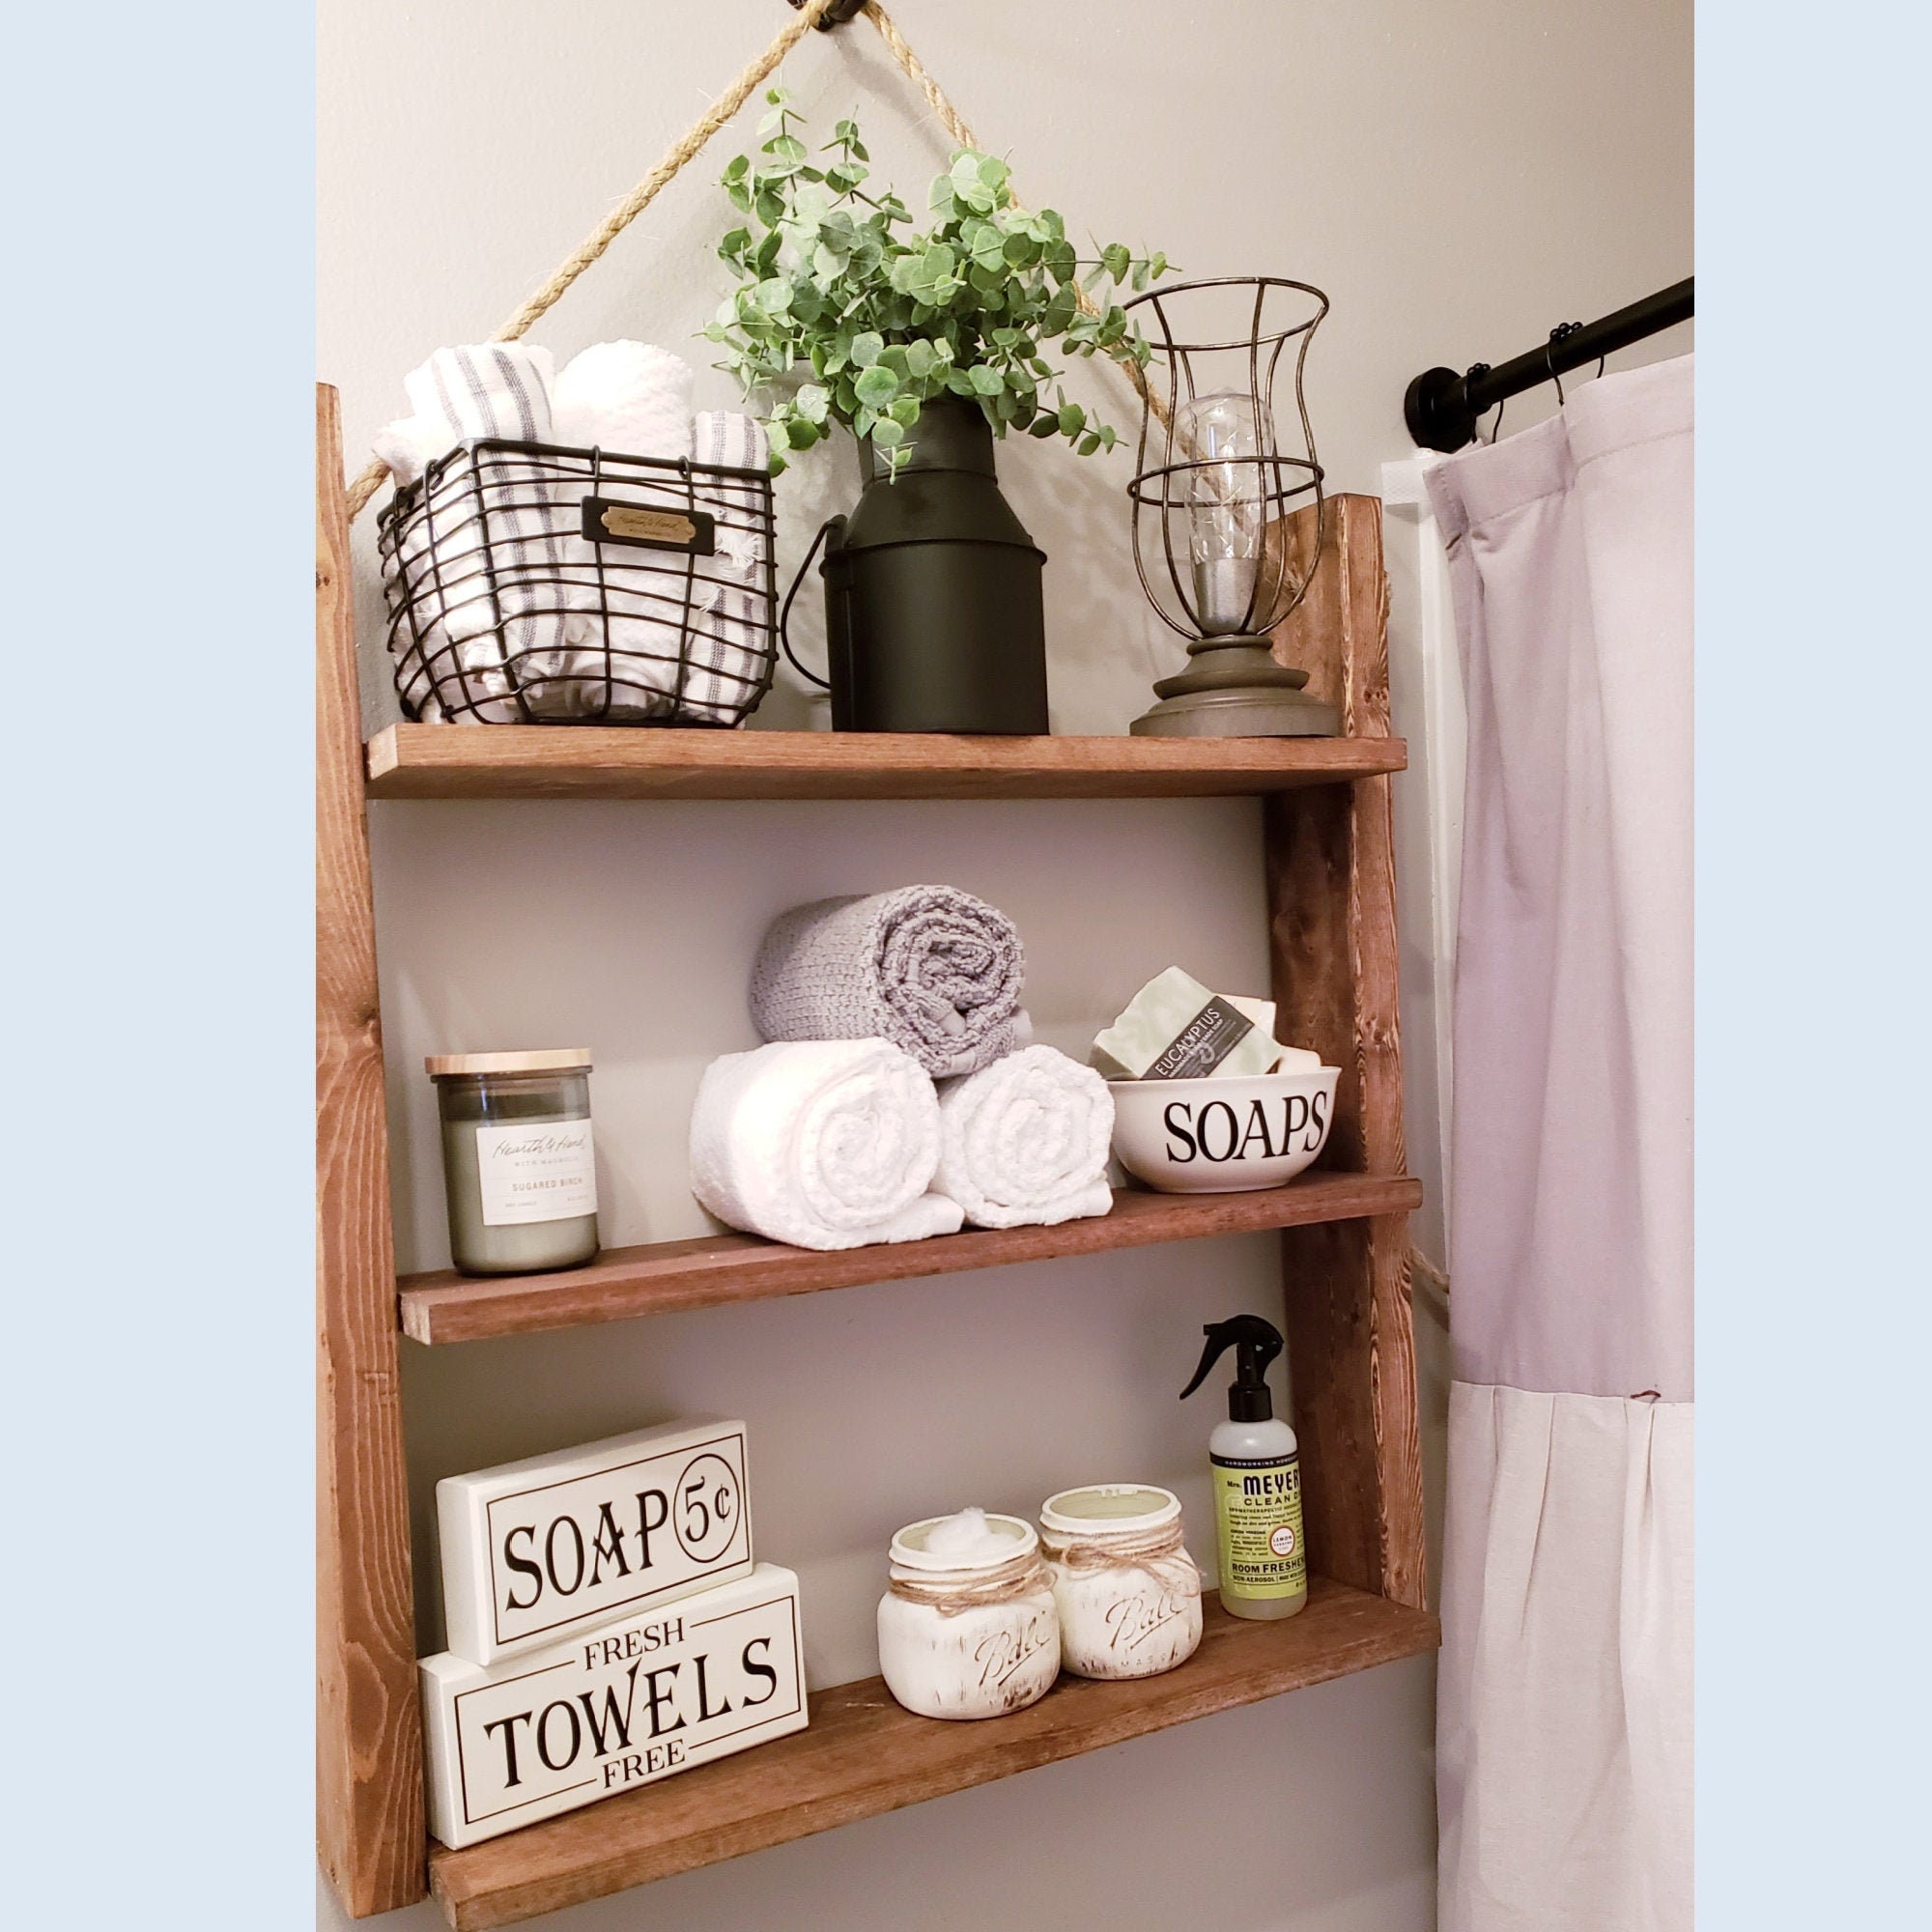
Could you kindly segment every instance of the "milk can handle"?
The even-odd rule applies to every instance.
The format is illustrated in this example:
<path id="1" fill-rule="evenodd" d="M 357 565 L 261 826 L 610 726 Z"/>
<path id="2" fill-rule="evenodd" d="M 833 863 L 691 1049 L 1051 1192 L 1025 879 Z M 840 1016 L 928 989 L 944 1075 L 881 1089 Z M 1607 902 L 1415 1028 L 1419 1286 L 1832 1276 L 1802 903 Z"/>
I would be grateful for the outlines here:
<path id="1" fill-rule="evenodd" d="M 823 690 L 831 691 L 830 681 L 812 671 L 800 661 L 789 643 L 788 621 L 792 605 L 813 559 L 828 534 L 835 526 L 842 526 L 845 520 L 842 516 L 834 516 L 821 526 L 792 581 L 782 604 L 780 624 L 780 638 L 786 659 L 803 677 Z"/>

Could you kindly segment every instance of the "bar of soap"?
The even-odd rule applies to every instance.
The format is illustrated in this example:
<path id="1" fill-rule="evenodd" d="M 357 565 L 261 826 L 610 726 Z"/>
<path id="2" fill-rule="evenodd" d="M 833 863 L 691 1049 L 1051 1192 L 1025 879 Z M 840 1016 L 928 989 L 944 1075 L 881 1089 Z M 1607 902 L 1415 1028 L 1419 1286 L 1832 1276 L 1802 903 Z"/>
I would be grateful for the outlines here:
<path id="1" fill-rule="evenodd" d="M 1169 968 L 1146 984 L 1113 1025 L 1096 1036 L 1089 1063 L 1111 1079 L 1157 1079 L 1261 1074 L 1271 1070 L 1282 1053 L 1271 1033 L 1274 1007 L 1268 1002 L 1233 1000 L 1216 994 L 1179 968 Z"/>

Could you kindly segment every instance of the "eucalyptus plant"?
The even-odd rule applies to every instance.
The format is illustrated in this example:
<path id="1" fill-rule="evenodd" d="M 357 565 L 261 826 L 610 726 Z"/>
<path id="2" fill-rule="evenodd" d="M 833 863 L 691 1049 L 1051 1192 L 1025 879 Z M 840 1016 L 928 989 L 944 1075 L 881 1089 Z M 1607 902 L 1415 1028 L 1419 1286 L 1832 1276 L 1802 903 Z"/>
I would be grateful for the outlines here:
<path id="1" fill-rule="evenodd" d="M 1005 160 L 962 150 L 930 186 L 931 226 L 921 233 L 895 192 L 868 192 L 869 157 L 854 120 L 840 119 L 815 163 L 796 132 L 786 89 L 769 90 L 758 160 L 741 154 L 726 166 L 722 185 L 747 222 L 724 236 L 718 251 L 740 280 L 703 333 L 723 349 L 747 393 L 773 397 L 766 419 L 775 474 L 789 453 L 809 448 L 842 422 L 895 472 L 906 459 L 923 403 L 949 395 L 977 401 L 995 432 L 1064 438 L 1083 456 L 1116 446 L 1117 432 L 1064 396 L 1048 345 L 1062 357 L 1103 353 L 1142 370 L 1151 358 L 1148 342 L 1112 297 L 1123 281 L 1142 291 L 1169 268 L 1164 255 L 1136 256 L 1119 242 L 1080 258 L 1058 213 L 1017 206 Z M 1089 314 L 1075 291 L 1103 289 Z"/>

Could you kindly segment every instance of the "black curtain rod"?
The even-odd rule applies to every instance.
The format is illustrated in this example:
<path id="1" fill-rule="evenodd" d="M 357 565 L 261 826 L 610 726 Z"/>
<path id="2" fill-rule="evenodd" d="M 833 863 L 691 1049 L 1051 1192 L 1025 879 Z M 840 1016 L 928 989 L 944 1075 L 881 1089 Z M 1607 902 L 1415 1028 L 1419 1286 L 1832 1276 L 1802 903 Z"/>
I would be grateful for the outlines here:
<path id="1" fill-rule="evenodd" d="M 1410 382 L 1405 399 L 1405 416 L 1412 441 L 1425 448 L 1451 453 L 1473 440 L 1480 416 L 1507 398 L 1657 333 L 1693 316 L 1694 277 L 1687 279 L 1588 325 L 1566 324 L 1552 330 L 1548 343 L 1494 368 L 1480 362 L 1462 375 L 1443 366 L 1430 369 Z"/>

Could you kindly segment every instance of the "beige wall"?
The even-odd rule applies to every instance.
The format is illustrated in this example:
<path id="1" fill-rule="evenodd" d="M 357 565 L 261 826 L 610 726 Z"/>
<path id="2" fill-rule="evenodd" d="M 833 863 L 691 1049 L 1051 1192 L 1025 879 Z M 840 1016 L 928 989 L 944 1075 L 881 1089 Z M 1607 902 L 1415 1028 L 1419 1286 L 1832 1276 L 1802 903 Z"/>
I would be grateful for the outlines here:
<path id="1" fill-rule="evenodd" d="M 1382 460 L 1406 453 L 1399 398 L 1418 367 L 1515 354 L 1561 319 L 1596 315 L 1686 273 L 1690 263 L 1689 0 L 1534 5 L 1525 0 L 1364 0 L 1350 7 L 902 1 L 899 22 L 986 143 L 1010 156 L 1022 194 L 1065 213 L 1073 231 L 1163 247 L 1187 272 L 1284 271 L 1324 286 L 1335 306 L 1310 359 L 1311 405 L 1332 482 L 1374 491 Z M 1172 960 L 1233 991 L 1265 981 L 1257 809 L 1244 804 L 377 806 L 374 822 L 402 1265 L 444 1262 L 426 1050 L 590 1040 L 608 1240 L 633 1242 L 703 1231 L 683 1180 L 683 1122 L 703 1062 L 753 1041 L 742 999 L 749 952 L 769 916 L 803 897 L 928 879 L 956 882 L 1009 910 L 1029 942 L 1029 998 L 1043 1038 L 1076 1052 L 1145 977 Z M 694 1408 L 749 1418 L 759 1549 L 804 1576 L 810 1674 L 823 1684 L 874 1669 L 870 1613 L 890 1530 L 912 1517 L 973 1500 L 1026 1513 L 1065 1483 L 1131 1474 L 1179 1489 L 1201 1541 L 1210 1397 L 1178 1403 L 1205 1319 L 1279 1305 L 1275 1244 L 1262 1236 L 1001 1271 L 405 1357 L 426 1645 L 439 1640 L 428 1500 L 436 1476 Z M 1421 1932 L 1433 1923 L 1432 1668 L 1416 1660 L 558 1916 L 557 1931 L 926 1928 L 1220 1925 L 1245 1932 Z M 320 12 L 320 375 L 341 386 L 352 468 L 426 350 L 492 328 L 674 138 L 783 17 L 780 0 L 528 5 L 517 0 L 324 0 Z M 1180 654 L 1144 608 L 1128 562 L 1121 490 L 1129 466 L 1027 442 L 1002 452 L 1007 491 L 1046 552 L 1055 728 L 1118 732 Z M 724 288 L 716 171 L 752 137 L 748 116 L 659 201 L 535 333 L 559 355 L 623 334 L 685 350 Z M 785 76 L 818 126 L 857 106 L 878 169 L 915 203 L 944 149 L 865 24 L 807 42 Z M 781 559 L 851 491 L 846 455 L 820 450 L 781 484 Z M 360 527 L 362 639 L 372 717 L 388 716 L 368 533 Z M 1110 372 L 1081 370 L 1068 390 L 1130 428 L 1129 394 Z M 1440 1402 L 1438 1338 L 1422 1309 L 1427 1414 Z M 759 723 L 813 719 L 788 676 Z M 413 1932 L 439 1921 L 426 1906 L 391 1921 Z M 703 372 L 700 396 L 727 402 L 725 379 Z"/>

